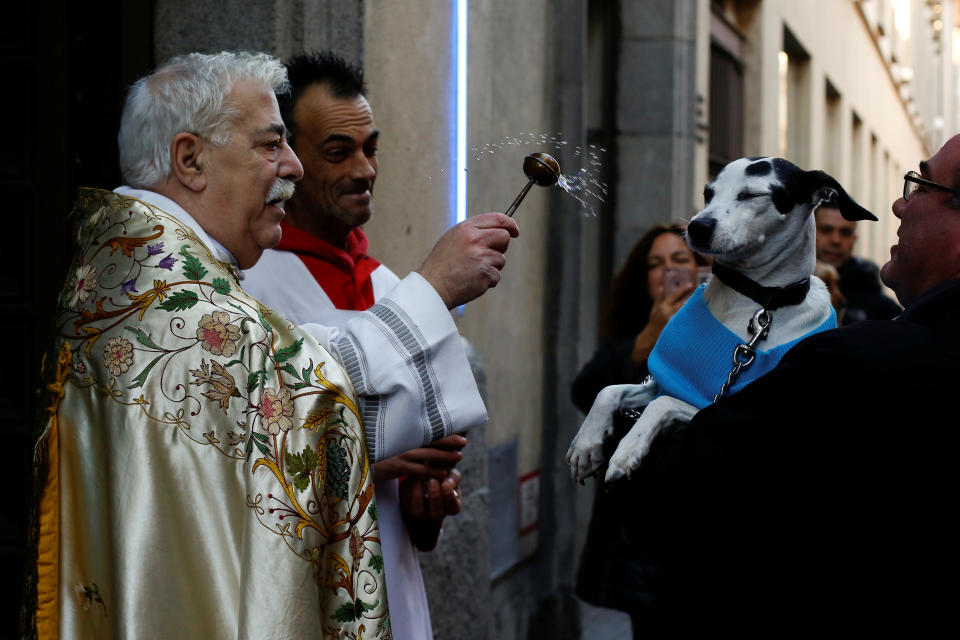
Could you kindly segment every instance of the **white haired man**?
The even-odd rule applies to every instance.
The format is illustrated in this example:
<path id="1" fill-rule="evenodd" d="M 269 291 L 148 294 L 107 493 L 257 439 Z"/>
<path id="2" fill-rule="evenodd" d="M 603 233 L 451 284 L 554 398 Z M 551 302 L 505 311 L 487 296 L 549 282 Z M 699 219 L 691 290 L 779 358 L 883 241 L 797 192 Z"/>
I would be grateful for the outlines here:
<path id="1" fill-rule="evenodd" d="M 419 270 L 401 284 L 417 293 L 418 309 L 390 298 L 343 329 L 292 325 L 243 292 L 240 273 L 279 241 L 283 207 L 303 169 L 288 144 L 274 93 L 287 85 L 285 67 L 267 54 L 224 53 L 178 57 L 134 85 L 125 104 L 119 137 L 122 170 L 128 185 L 111 192 L 82 189 L 75 212 L 77 246 L 69 280 L 59 299 L 56 342 L 46 365 L 49 417 L 37 447 L 36 571 L 30 578 L 26 636 L 47 637 L 389 637 L 390 628 L 369 460 L 374 461 L 481 423 L 486 414 L 476 389 L 458 383 L 471 378 L 453 322 L 421 331 L 419 315 L 463 304 L 496 284 L 510 237 L 518 234 L 516 223 L 498 213 L 479 215 L 445 233 Z"/>

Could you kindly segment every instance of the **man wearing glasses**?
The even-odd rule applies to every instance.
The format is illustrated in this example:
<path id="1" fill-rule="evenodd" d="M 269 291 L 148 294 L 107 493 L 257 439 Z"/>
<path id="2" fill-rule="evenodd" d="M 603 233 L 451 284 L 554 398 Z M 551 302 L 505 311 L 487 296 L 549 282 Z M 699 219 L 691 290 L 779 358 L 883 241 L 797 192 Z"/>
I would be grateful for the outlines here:
<path id="1" fill-rule="evenodd" d="M 791 350 L 776 369 L 741 391 L 702 410 L 686 427 L 658 440 L 631 481 L 646 493 L 637 499 L 647 525 L 634 541 L 660 568 L 649 615 L 651 630 L 669 625 L 675 635 L 683 626 L 780 636 L 787 630 L 832 635 L 854 630 L 860 638 L 875 632 L 925 637 L 957 627 L 959 529 L 956 516 L 960 422 L 956 402 L 960 381 L 960 138 L 956 136 L 905 178 L 904 193 L 891 207 L 900 222 L 898 241 L 880 275 L 906 309 L 892 321 L 866 321 L 811 337 Z"/>

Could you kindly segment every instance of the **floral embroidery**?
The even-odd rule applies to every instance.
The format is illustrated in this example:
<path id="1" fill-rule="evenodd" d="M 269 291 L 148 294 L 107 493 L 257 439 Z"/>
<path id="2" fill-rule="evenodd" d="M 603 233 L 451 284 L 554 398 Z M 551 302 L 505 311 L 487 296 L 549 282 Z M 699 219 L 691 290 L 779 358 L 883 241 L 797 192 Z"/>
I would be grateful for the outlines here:
<path id="1" fill-rule="evenodd" d="M 189 372 L 198 379 L 190 383 L 194 385 L 210 384 L 211 388 L 201 394 L 209 399 L 218 402 L 221 409 L 227 414 L 229 403 L 231 397 L 240 397 L 240 393 L 235 384 L 235 379 L 220 363 L 212 360 L 213 370 L 212 375 L 205 360 L 201 360 L 201 368 Z M 234 445 L 238 442 L 230 442 Z"/>
<path id="2" fill-rule="evenodd" d="M 327 353 L 237 288 L 227 266 L 217 262 L 186 227 L 161 211 L 107 192 L 81 189 L 77 213 L 78 260 L 60 297 L 59 338 L 67 354 L 62 366 L 75 374 L 69 377 L 70 393 L 93 393 L 105 403 L 116 403 L 142 415 L 152 428 L 171 428 L 180 436 L 173 446 L 191 443 L 215 454 L 213 460 L 197 455 L 195 464 L 238 464 L 249 481 L 246 503 L 250 516 L 306 564 L 312 574 L 324 621 L 320 635 L 341 638 L 389 638 L 390 632 L 372 483 L 359 408 L 347 392 L 349 381 Z M 107 607 L 96 584 L 76 586 L 77 608 Z M 232 490 L 206 493 L 208 500 L 231 499 L 223 508 L 244 508 Z M 90 365 L 97 360 L 92 347 L 103 349 L 104 368 Z"/>
<path id="3" fill-rule="evenodd" d="M 121 337 L 114 337 L 109 339 L 104 349 L 104 361 L 107 368 L 113 375 L 118 376 L 126 372 L 133 363 L 134 359 L 133 354 L 133 346 L 131 342 Z"/>
<path id="4" fill-rule="evenodd" d="M 292 428 L 293 422 L 290 417 L 294 414 L 294 409 L 290 390 L 285 388 L 278 391 L 271 389 L 265 389 L 261 399 L 261 405 L 258 411 L 259 415 L 266 424 L 265 429 L 273 435 L 277 435 L 281 430 L 288 431 Z"/>
<path id="5" fill-rule="evenodd" d="M 79 352 L 74 352 L 72 358 L 72 369 L 76 374 L 81 375 L 85 373 L 87 368 L 85 363 L 81 358 Z"/>
<path id="6" fill-rule="evenodd" d="M 229 313 L 222 311 L 215 311 L 211 314 L 204 314 L 201 319 L 196 334 L 198 340 L 202 342 L 202 347 L 213 355 L 231 357 L 236 351 L 236 341 L 240 338 L 241 332 L 237 326 L 230 324 Z"/>
<path id="7" fill-rule="evenodd" d="M 91 265 L 83 265 L 77 269 L 72 278 L 69 286 L 68 305 L 71 309 L 77 309 L 81 303 L 85 303 L 92 293 L 97 287 L 97 270 L 95 266 Z"/>
<path id="8" fill-rule="evenodd" d="M 174 265 L 178 259 L 172 257 L 172 254 L 169 254 L 158 263 L 158 267 L 163 269 L 172 270 Z"/>

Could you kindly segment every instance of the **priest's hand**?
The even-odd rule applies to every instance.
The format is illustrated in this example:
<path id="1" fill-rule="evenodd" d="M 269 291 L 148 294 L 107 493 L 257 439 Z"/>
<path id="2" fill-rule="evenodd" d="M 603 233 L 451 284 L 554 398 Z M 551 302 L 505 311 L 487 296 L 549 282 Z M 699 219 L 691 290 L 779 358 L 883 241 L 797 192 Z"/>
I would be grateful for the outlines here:
<path id="1" fill-rule="evenodd" d="M 471 217 L 448 230 L 437 242 L 418 271 L 435 289 L 450 310 L 480 296 L 489 288 L 496 286 L 500 279 L 500 273 L 506 262 L 504 255 L 512 238 L 519 237 L 519 228 L 514 220 L 500 213 L 491 212 Z"/>
<path id="2" fill-rule="evenodd" d="M 429 446 L 410 450 L 396 456 L 382 460 L 374 465 L 374 483 L 404 476 L 425 480 L 432 478 L 441 481 L 447 477 L 449 469 L 453 468 L 462 458 L 460 451 L 467 443 L 466 438 L 458 433 L 433 442 Z"/>
<path id="3" fill-rule="evenodd" d="M 443 519 L 448 515 L 454 515 L 460 512 L 462 504 L 459 488 L 461 475 L 458 470 L 452 468 L 441 482 L 433 478 L 424 481 L 407 477 L 400 483 L 400 502 L 406 526 L 411 539 L 420 551 L 431 551 L 436 545 Z"/>

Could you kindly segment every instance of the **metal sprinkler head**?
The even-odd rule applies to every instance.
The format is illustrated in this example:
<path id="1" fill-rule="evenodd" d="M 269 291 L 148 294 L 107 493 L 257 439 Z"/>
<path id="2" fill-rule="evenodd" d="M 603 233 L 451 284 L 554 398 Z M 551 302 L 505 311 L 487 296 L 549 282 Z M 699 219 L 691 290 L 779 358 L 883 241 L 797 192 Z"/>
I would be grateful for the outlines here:
<path id="1" fill-rule="evenodd" d="M 508 209 L 505 215 L 512 217 L 516 210 L 527 194 L 533 184 L 546 187 L 556 184 L 561 174 L 558 162 L 551 155 L 541 152 L 537 152 L 524 157 L 523 170 L 529 181 Z"/>

